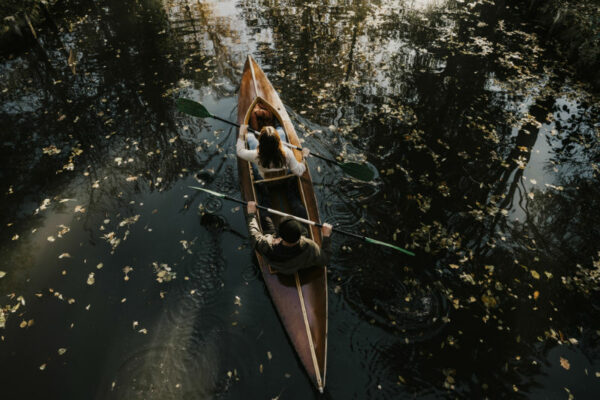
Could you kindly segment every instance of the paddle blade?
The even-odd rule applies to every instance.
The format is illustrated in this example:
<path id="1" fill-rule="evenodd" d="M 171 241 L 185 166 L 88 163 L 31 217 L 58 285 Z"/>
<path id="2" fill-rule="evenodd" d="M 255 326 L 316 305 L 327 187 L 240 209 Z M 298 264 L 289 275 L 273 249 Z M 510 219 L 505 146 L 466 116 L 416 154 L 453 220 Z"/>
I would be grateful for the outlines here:
<path id="1" fill-rule="evenodd" d="M 212 116 L 205 107 L 201 104 L 192 100 L 183 98 L 178 98 L 176 101 L 176 105 L 179 111 L 183 112 L 190 115 L 201 118 L 213 117 Z"/>
<path id="2" fill-rule="evenodd" d="M 364 181 L 371 181 L 375 176 L 376 172 L 367 164 L 362 164 L 351 162 L 345 162 L 339 164 L 342 169 L 349 175 L 357 179 Z"/>
<path id="3" fill-rule="evenodd" d="M 369 243 L 380 245 L 392 248 L 399 251 L 411 256 L 415 256 L 414 252 L 409 251 L 397 246 L 391 244 L 376 240 L 371 238 L 365 237 L 365 241 Z"/>
<path id="4" fill-rule="evenodd" d="M 225 198 L 225 195 L 220 193 L 203 188 L 194 186 L 190 186 L 188 187 L 194 189 L 198 190 L 203 191 L 212 195 L 216 197 L 223 198 Z"/>

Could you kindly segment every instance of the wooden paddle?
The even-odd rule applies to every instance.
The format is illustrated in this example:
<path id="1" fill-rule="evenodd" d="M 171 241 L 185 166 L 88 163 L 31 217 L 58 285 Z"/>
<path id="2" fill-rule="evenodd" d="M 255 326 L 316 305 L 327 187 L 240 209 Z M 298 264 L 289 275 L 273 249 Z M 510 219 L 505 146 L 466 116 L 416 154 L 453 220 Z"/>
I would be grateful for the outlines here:
<path id="1" fill-rule="evenodd" d="M 415 256 L 416 255 L 412 252 L 397 246 L 364 236 L 349 232 L 344 231 L 337 228 L 332 228 L 333 231 L 344 235 L 349 236 L 365 241 L 365 242 L 388 247 L 399 251 L 411 256 Z M 322 227 L 323 224 L 299 217 L 266 207 L 257 204 L 257 208 L 267 211 L 270 213 L 291 218 L 303 223 L 320 227 Z M 193 189 L 203 191 L 213 196 L 221 198 L 242 204 L 247 205 L 246 201 L 234 198 L 230 196 L 204 188 L 193 186 L 188 186 Z"/>
<path id="2" fill-rule="evenodd" d="M 310 155 L 314 156 L 321 159 L 334 164 L 338 166 L 349 175 L 357 179 L 364 181 L 370 181 L 375 177 L 375 172 L 366 164 L 362 164 L 351 162 L 339 162 L 333 159 L 325 157 L 319 154 L 311 152 Z M 202 104 L 189 99 L 179 98 L 176 102 L 178 110 L 190 115 L 201 118 L 213 118 L 218 120 L 235 126 L 239 128 L 241 126 L 236 123 L 211 114 Z M 303 149 L 290 143 L 284 142 L 284 145 L 297 150 L 301 150 Z M 260 133 L 255 130 L 248 127 L 248 131 L 254 135 L 258 139 Z"/>

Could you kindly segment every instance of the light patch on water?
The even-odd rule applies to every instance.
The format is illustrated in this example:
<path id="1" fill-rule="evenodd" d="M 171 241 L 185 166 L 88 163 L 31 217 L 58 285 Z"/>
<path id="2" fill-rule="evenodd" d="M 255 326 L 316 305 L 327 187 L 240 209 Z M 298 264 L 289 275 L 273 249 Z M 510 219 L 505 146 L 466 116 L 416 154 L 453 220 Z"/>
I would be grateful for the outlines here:
<path id="1" fill-rule="evenodd" d="M 412 9 L 422 10 L 426 10 L 443 7 L 447 2 L 443 0 L 409 0 L 404 4 L 408 7 Z M 458 0 L 458 2 L 463 2 L 460 0 Z"/>
<path id="2" fill-rule="evenodd" d="M 200 337 L 195 324 L 201 312 L 201 304 L 197 303 L 195 307 L 183 307 L 177 302 L 170 306 L 186 310 L 184 315 L 180 309 L 176 323 L 166 311 L 148 331 L 152 334 L 151 344 L 126 358 L 118 370 L 111 384 L 109 397 L 119 399 L 178 399 L 188 396 L 196 398 L 208 398 L 215 392 L 218 379 L 217 375 L 219 362 L 217 339 L 216 335 L 210 334 Z"/>

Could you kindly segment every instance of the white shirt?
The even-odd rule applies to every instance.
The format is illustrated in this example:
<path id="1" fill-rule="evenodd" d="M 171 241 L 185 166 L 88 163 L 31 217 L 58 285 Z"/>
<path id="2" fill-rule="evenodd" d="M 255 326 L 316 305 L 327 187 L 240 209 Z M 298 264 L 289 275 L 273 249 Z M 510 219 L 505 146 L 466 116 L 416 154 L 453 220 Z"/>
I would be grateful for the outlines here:
<path id="1" fill-rule="evenodd" d="M 250 150 L 245 148 L 245 141 L 238 137 L 236 148 L 237 156 L 244 160 L 252 162 L 257 165 L 259 173 L 264 179 L 265 172 L 281 171 L 285 168 L 265 168 L 260 165 L 258 157 L 258 150 Z M 284 146 L 285 160 L 287 169 L 290 169 L 293 174 L 300 177 L 306 169 L 305 163 L 299 163 L 296 159 L 290 148 Z"/>

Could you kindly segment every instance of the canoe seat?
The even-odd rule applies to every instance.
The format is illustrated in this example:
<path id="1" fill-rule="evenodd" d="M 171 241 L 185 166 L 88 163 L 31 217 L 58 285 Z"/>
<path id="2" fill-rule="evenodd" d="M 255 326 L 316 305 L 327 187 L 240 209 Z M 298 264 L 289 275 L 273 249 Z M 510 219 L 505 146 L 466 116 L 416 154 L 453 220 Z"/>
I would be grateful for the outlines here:
<path id="1" fill-rule="evenodd" d="M 278 176 L 270 178 L 266 178 L 254 181 L 254 184 L 265 183 L 283 180 L 291 178 L 296 176 L 293 174 L 285 174 L 287 175 Z"/>

